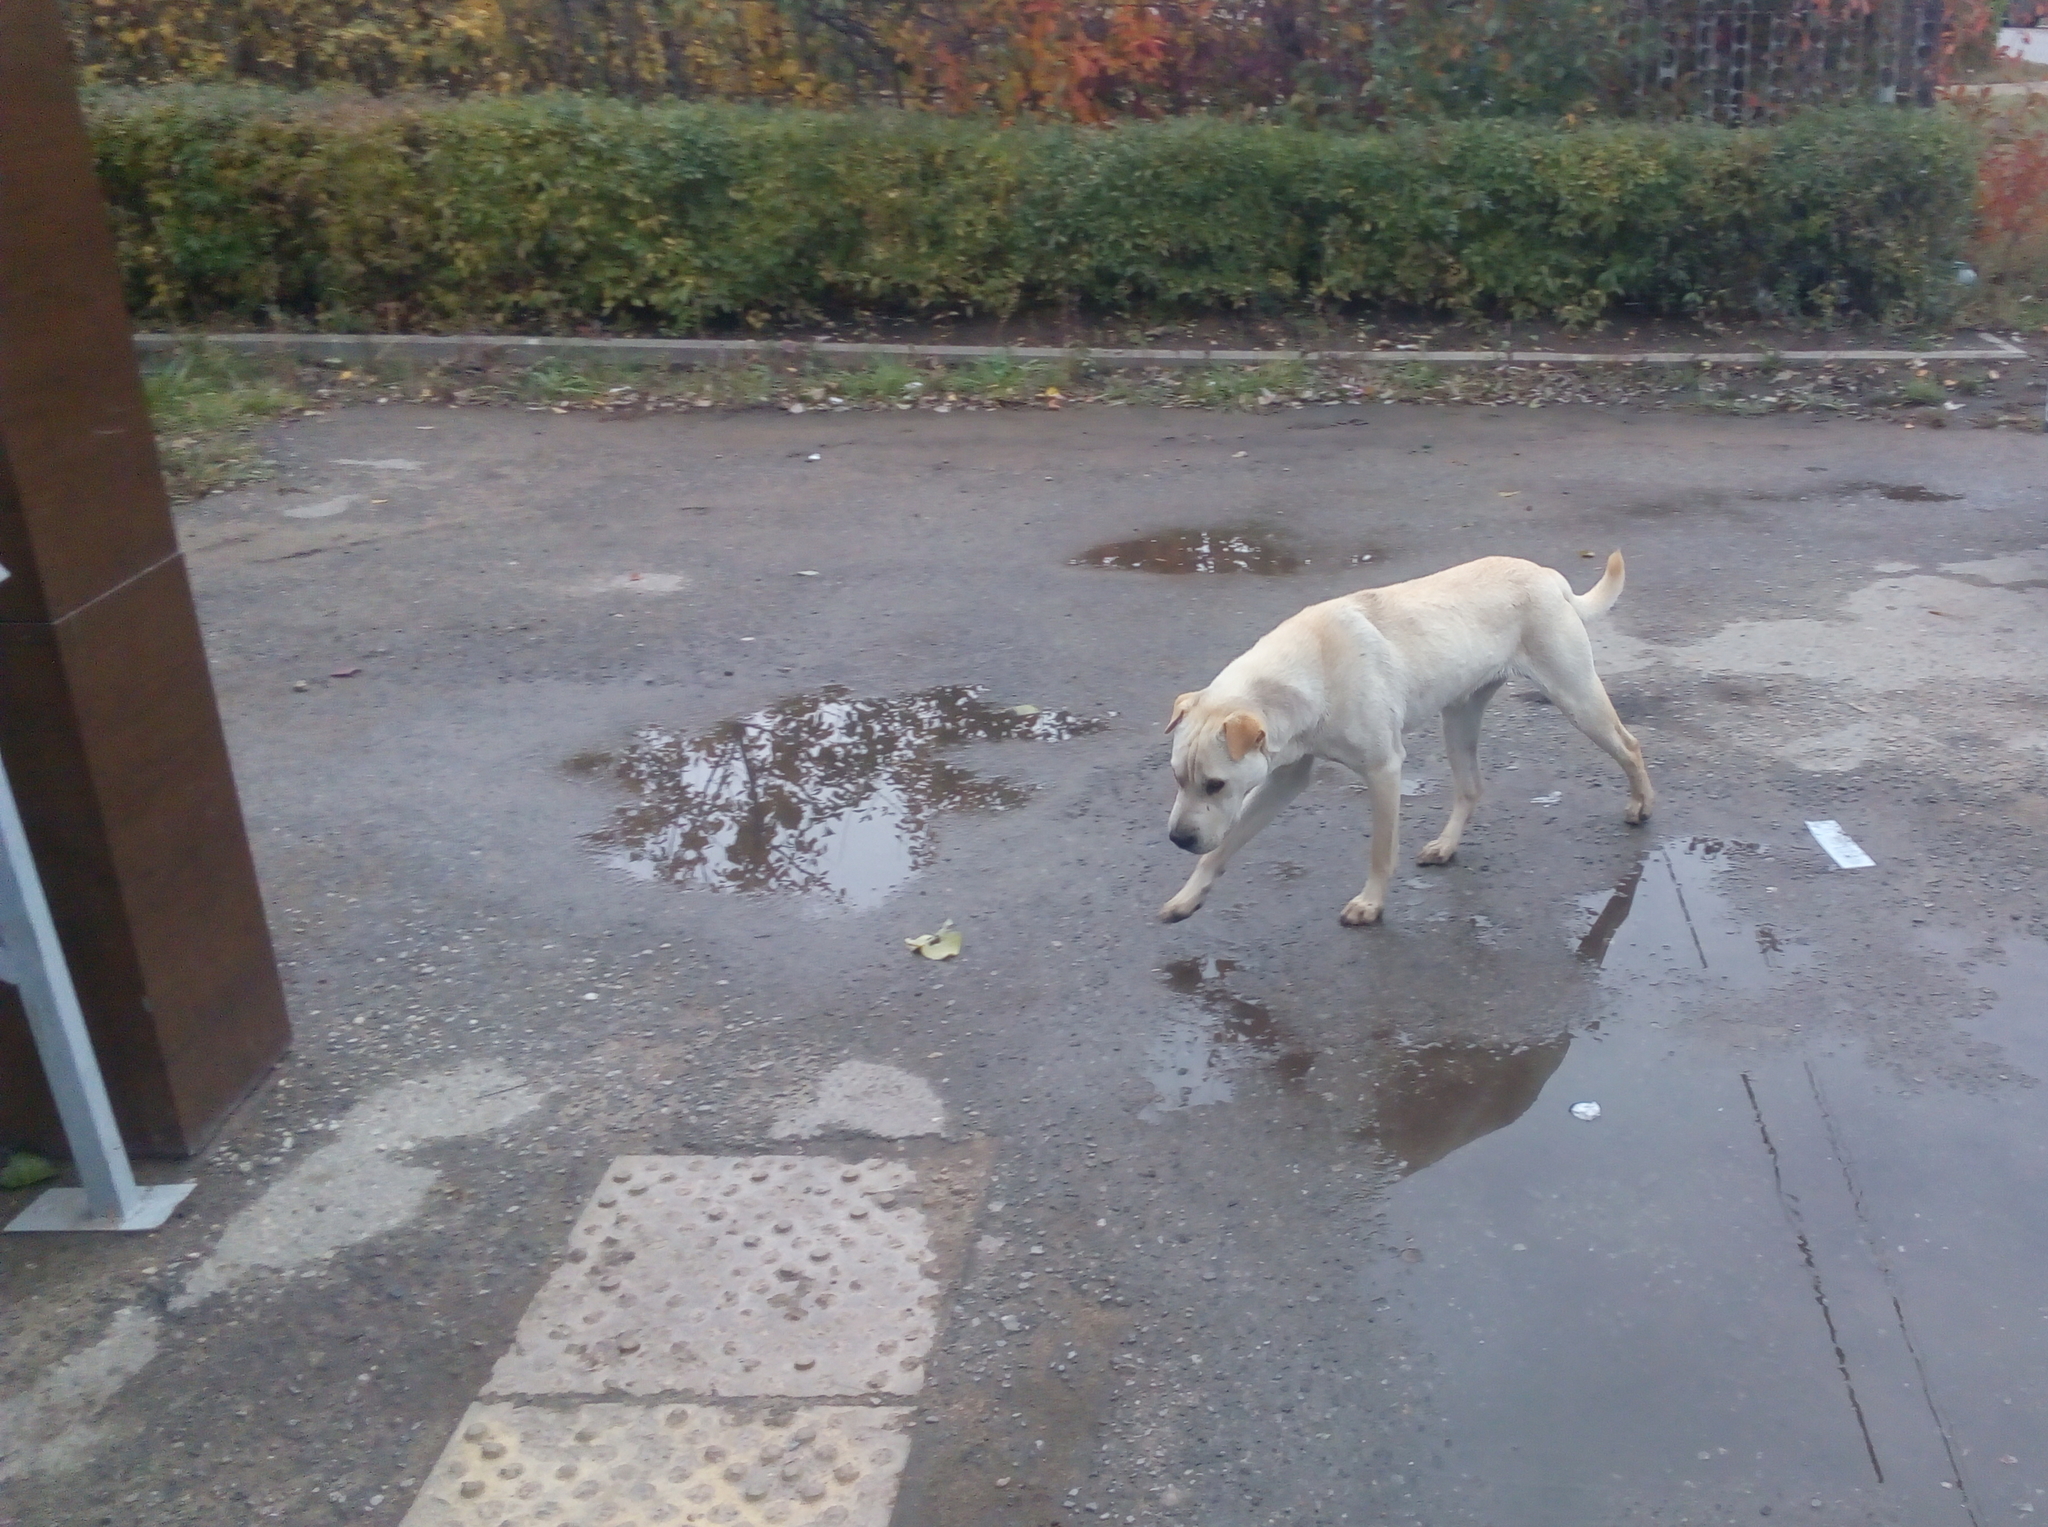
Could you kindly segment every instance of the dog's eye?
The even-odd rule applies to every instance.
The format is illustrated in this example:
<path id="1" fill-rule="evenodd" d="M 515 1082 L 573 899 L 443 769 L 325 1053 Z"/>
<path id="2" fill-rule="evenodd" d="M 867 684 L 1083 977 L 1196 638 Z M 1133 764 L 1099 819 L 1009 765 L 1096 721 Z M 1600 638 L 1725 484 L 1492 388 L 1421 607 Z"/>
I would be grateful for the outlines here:
<path id="1" fill-rule="evenodd" d="M 1213 795 L 1221 792 L 1225 786 L 1225 781 L 1217 778 L 1206 782 L 1204 787 L 1207 794 Z"/>

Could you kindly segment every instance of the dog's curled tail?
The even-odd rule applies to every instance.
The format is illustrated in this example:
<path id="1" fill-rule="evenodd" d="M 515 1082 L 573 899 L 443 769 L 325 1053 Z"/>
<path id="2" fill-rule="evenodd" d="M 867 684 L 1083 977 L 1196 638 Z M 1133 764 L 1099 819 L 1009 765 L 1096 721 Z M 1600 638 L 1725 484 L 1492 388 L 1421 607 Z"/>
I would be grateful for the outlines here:
<path id="1" fill-rule="evenodd" d="M 1569 598 L 1583 619 L 1590 620 L 1604 614 L 1617 602 L 1623 591 L 1625 579 L 1625 566 L 1621 552 L 1615 549 L 1608 557 L 1603 575 L 1593 588 L 1583 595 L 1573 594 Z"/>

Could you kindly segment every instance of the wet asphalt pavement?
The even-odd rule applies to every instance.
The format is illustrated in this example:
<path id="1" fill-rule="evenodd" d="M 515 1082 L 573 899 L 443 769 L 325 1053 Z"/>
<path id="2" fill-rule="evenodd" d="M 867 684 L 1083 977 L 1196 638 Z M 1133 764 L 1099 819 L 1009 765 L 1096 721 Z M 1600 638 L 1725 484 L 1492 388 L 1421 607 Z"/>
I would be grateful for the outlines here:
<path id="1" fill-rule="evenodd" d="M 894 1524 L 1275 1523 L 1993 1523 L 2048 1511 L 2048 1026 L 2042 835 L 2048 803 L 2048 556 L 2038 436 L 1616 412 L 1312 407 L 1259 417 L 1152 411 L 602 418 L 388 406 L 281 429 L 282 480 L 187 509 L 182 522 L 299 1036 L 292 1058 L 195 1168 L 201 1185 L 179 1221 L 147 1240 L 11 1238 L 0 1250 L 0 1407 L 41 1452 L 0 1454 L 0 1523 L 398 1522 L 613 1155 L 791 1151 L 770 1123 L 844 1060 L 921 1076 L 950 1111 L 944 1136 L 821 1135 L 796 1149 L 915 1165 L 944 1295 Z M 1192 863 L 1165 841 L 1167 706 L 1301 604 L 1491 553 L 1530 556 L 1588 586 L 1611 546 L 1628 555 L 1628 590 L 1595 637 L 1604 676 L 1658 783 L 1657 817 L 1627 829 L 1619 772 L 1525 685 L 1502 691 L 1484 733 L 1488 794 L 1454 866 L 1400 873 L 1382 927 L 1337 925 L 1364 872 L 1365 797 L 1332 768 L 1242 857 L 1191 921 L 1153 921 Z M 361 1146 L 331 1190 L 376 1232 L 179 1292 L 249 1205 L 382 1089 L 483 1061 L 500 1111 Z M 1403 846 L 1412 857 L 1449 807 L 1441 743 L 1412 736 Z M 1876 866 L 1837 870 L 1802 824 L 1836 819 Z M 903 943 L 952 920 L 962 957 L 929 964 Z M 390 1148 L 418 1172 L 390 1203 Z"/>

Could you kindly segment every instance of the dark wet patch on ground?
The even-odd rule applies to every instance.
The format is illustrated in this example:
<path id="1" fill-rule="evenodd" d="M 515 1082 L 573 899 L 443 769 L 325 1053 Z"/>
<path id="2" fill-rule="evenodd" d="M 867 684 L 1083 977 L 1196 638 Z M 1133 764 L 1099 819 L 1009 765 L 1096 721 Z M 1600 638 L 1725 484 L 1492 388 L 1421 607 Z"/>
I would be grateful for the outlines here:
<path id="1" fill-rule="evenodd" d="M 1127 570 L 1169 574 L 1242 573 L 1269 576 L 1294 574 L 1315 567 L 1356 567 L 1370 564 L 1378 553 L 1368 551 L 1313 557 L 1282 533 L 1263 527 L 1182 528 L 1095 546 L 1068 561 L 1069 566 Z"/>
<path id="2" fill-rule="evenodd" d="M 920 1399 L 927 1425 L 940 1424 L 914 1446 L 893 1520 L 897 1527 L 959 1527 L 968 1523 L 1070 1523 L 1103 1515 L 1092 1491 L 1061 1490 L 1066 1481 L 1093 1476 L 1092 1462 L 1104 1417 L 1113 1407 L 1129 1359 L 1120 1353 L 1131 1319 L 1126 1300 L 1107 1292 L 1118 1280 L 1056 1273 L 1004 1277 L 1001 1239 L 976 1268 L 1001 1315 L 971 1316 L 969 1328 L 951 1332 L 950 1360 L 936 1376 L 939 1385 Z M 1069 1245 L 1089 1238 L 1084 1216 L 1070 1212 L 1033 1231 L 1052 1244 Z"/>
<path id="3" fill-rule="evenodd" d="M 586 842 L 605 864 L 638 879 L 720 890 L 797 892 L 864 907 L 876 903 L 932 859 L 932 818 L 942 809 L 1005 810 L 1029 800 L 1029 789 L 999 778 L 984 778 L 938 755 L 941 749 L 985 741 L 1061 741 L 1099 729 L 1101 723 L 1033 705 L 996 705 L 970 686 L 945 686 L 900 699 L 859 699 L 836 687 L 788 699 L 690 739 L 663 727 L 642 728 L 621 753 L 579 753 L 566 766 L 584 774 L 608 772 L 638 796 Z"/>
<path id="4" fill-rule="evenodd" d="M 1890 501 L 1924 503 L 1959 501 L 1965 495 L 1958 493 L 1940 492 L 1918 484 L 1901 484 L 1864 481 L 1841 485 L 1836 491 L 1842 497 L 1874 493 Z"/>

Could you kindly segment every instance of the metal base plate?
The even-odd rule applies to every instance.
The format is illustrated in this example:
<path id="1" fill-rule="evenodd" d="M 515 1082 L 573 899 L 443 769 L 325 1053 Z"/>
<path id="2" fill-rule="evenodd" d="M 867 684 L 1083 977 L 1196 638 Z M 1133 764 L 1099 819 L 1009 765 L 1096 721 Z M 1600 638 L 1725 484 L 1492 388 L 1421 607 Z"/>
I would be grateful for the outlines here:
<path id="1" fill-rule="evenodd" d="M 41 1232 L 146 1231 L 160 1227 L 197 1184 L 191 1183 L 138 1185 L 138 1198 L 132 1213 L 118 1220 L 92 1215 L 83 1188 L 59 1188 L 47 1190 L 14 1219 L 0 1233 Z"/>

